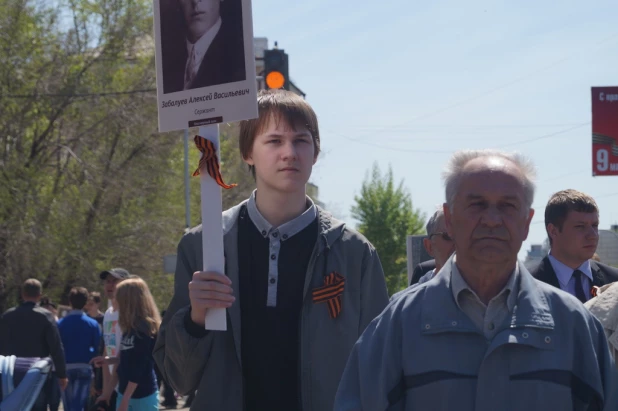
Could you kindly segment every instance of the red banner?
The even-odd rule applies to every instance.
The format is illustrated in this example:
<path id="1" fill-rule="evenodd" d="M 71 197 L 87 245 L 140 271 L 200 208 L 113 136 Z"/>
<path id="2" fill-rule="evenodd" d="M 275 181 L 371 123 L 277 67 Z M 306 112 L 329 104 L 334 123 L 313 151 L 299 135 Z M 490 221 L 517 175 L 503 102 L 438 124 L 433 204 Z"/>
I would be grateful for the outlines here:
<path id="1" fill-rule="evenodd" d="M 618 175 L 618 87 L 593 87 L 592 90 L 592 162 L 593 168 L 592 172 L 593 176 L 614 175 Z"/>

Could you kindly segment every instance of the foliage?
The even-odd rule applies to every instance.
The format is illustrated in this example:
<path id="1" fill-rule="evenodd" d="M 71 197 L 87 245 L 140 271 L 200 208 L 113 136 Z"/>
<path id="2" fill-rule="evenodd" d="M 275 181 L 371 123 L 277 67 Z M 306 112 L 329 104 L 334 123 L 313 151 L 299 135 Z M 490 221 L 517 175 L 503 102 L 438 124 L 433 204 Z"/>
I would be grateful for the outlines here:
<path id="1" fill-rule="evenodd" d="M 363 182 L 360 195 L 355 196 L 355 204 L 351 209 L 352 216 L 359 222 L 358 229 L 376 248 L 384 270 L 390 295 L 407 287 L 406 236 L 423 233 L 423 224 L 425 217 L 418 209 L 414 209 L 410 193 L 405 189 L 403 179 L 396 186 L 391 167 L 383 175 L 376 163 Z"/>
<path id="2" fill-rule="evenodd" d="M 113 266 L 122 266 L 149 281 L 161 310 L 166 307 L 171 296 L 173 277 L 163 273 L 162 256 L 173 253 L 184 228 L 183 146 L 182 133 L 158 134 L 157 126 L 152 6 L 150 0 L 71 0 L 56 2 L 29 0 L 0 0 L 0 186 L 0 311 L 17 302 L 18 287 L 26 278 L 35 277 L 42 281 L 47 294 L 65 304 L 70 287 L 78 285 L 96 290 L 102 288 L 96 273 Z M 239 156 L 234 151 L 234 130 L 223 127 L 222 161 L 237 165 Z M 191 181 L 193 222 L 199 223 L 199 178 Z M 244 188 L 252 184 L 251 176 L 236 169 L 232 174 L 224 172 L 228 180 L 237 180 Z M 197 166 L 199 153 L 191 146 L 191 167 Z M 226 192 L 224 202 L 229 203 L 231 195 Z"/>

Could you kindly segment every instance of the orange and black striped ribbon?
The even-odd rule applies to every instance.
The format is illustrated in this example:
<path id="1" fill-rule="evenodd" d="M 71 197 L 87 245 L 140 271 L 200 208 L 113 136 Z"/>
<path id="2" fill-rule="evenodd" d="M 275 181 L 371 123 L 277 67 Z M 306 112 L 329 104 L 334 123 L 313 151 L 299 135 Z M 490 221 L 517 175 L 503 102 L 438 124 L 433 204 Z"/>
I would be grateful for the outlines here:
<path id="1" fill-rule="evenodd" d="M 332 271 L 330 274 L 324 277 L 324 286 L 314 289 L 312 293 L 313 295 L 313 302 L 316 303 L 327 302 L 328 309 L 330 317 L 334 319 L 339 315 L 342 309 L 341 296 L 344 290 L 345 278 L 340 274 Z"/>
<path id="2" fill-rule="evenodd" d="M 223 180 L 220 171 L 220 167 L 216 152 L 216 149 L 213 143 L 209 140 L 196 134 L 194 140 L 195 144 L 202 154 L 198 167 L 193 174 L 193 176 L 198 176 L 203 168 L 205 168 L 209 175 L 216 181 L 218 185 L 225 189 L 229 189 L 238 185 L 236 184 L 226 184 Z"/>

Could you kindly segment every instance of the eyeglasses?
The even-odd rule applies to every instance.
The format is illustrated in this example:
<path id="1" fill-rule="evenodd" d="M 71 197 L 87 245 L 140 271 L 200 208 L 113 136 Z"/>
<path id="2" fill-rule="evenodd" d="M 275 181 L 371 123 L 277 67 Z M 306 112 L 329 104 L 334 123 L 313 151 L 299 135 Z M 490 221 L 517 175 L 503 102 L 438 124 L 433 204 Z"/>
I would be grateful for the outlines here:
<path id="1" fill-rule="evenodd" d="M 429 239 L 432 239 L 433 236 L 440 235 L 444 241 L 452 241 L 452 239 L 448 234 L 447 232 L 435 232 L 429 236 Z"/>

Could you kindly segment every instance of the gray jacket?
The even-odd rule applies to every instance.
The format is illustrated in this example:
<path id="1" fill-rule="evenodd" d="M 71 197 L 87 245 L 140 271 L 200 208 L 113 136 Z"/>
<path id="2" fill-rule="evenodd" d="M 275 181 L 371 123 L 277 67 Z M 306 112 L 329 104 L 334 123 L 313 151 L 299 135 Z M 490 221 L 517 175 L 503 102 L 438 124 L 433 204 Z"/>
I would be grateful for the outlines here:
<path id="1" fill-rule="evenodd" d="M 575 411 L 618 410 L 618 381 L 602 326 L 573 296 L 534 279 L 521 264 L 517 301 L 512 313 L 492 340 L 487 340 L 455 303 L 451 289 L 452 258 L 436 277 L 430 281 L 409 289 L 386 308 L 382 314 L 371 323 L 354 348 L 341 381 L 334 407 L 336 411 L 366 410 L 371 411 L 396 410 L 520 411 L 571 410 Z"/>
<path id="2" fill-rule="evenodd" d="M 319 233 L 305 277 L 304 296 L 300 322 L 300 377 L 302 409 L 306 411 L 322 411 L 332 409 L 337 388 L 349 354 L 356 341 L 366 327 L 387 305 L 388 297 L 382 268 L 376 250 L 362 235 L 348 228 L 322 209 L 318 209 Z M 241 204 L 223 213 L 223 217 L 226 275 L 231 279 L 236 299 L 234 305 L 227 310 L 228 330 L 224 332 L 209 331 L 203 338 L 195 338 L 187 332 L 184 321 L 189 308 L 188 284 L 191 280 L 193 272 L 202 270 L 202 249 L 201 226 L 194 228 L 181 239 L 178 248 L 174 295 L 165 315 L 154 350 L 155 361 L 166 379 L 177 392 L 184 394 L 197 390 L 191 410 L 243 411 L 243 377 L 241 365 L 241 317 L 238 282 L 238 228 L 237 221 Z M 326 303 L 313 304 L 311 290 L 324 285 L 324 275 L 335 270 L 346 278 L 342 300 L 342 310 L 338 317 L 330 319 Z"/>

